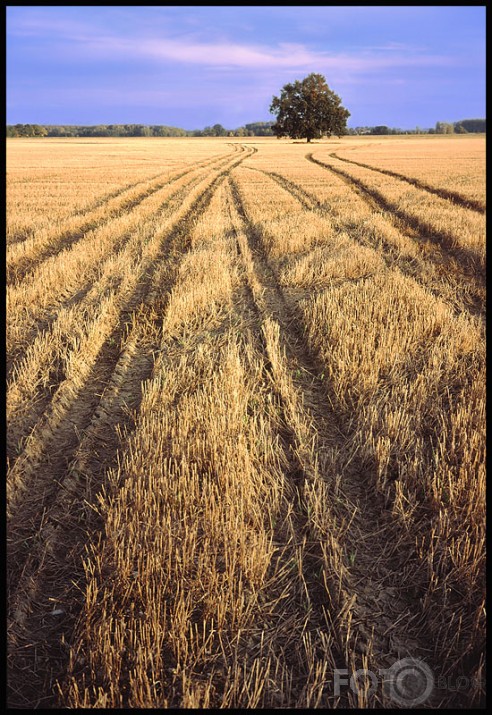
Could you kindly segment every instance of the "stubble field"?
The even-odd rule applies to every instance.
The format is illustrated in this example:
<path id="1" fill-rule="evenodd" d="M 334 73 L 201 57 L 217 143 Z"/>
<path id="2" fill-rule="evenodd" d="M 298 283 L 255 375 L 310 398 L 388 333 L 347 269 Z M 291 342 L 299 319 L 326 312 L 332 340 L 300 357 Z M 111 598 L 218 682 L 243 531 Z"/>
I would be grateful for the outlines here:
<path id="1" fill-rule="evenodd" d="M 271 139 L 16 139 L 7 143 L 7 532 L 8 682 L 10 707 L 312 708 L 319 707 L 476 707 L 484 704 L 485 575 L 485 137 L 351 137 L 309 144 Z M 407 657 L 417 669 L 392 679 L 381 674 Z M 376 675 L 377 684 L 359 675 L 357 688 L 344 683 L 362 668 Z"/>

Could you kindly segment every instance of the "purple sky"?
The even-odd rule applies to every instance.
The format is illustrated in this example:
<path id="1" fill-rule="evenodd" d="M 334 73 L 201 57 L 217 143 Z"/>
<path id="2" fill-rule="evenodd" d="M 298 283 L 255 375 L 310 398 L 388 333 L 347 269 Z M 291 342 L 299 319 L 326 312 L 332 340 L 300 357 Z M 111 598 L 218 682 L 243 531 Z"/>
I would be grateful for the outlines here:
<path id="1" fill-rule="evenodd" d="M 314 72 L 321 73 L 351 113 L 348 126 L 384 124 L 400 128 L 431 127 L 438 121 L 485 117 L 485 5 L 461 6 L 330 7 L 169 6 L 155 7 L 53 6 L 7 7 L 7 123 L 72 124 L 125 123 L 164 124 L 193 129 L 219 123 L 231 130 L 249 122 L 274 120 L 268 109 L 272 98 L 286 84 Z"/>

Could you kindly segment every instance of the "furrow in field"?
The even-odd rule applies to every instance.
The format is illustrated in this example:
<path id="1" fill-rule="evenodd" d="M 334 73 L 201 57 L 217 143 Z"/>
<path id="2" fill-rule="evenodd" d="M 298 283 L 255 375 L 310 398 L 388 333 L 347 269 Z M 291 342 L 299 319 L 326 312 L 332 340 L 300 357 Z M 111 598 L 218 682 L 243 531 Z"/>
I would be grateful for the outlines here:
<path id="1" fill-rule="evenodd" d="M 166 186 L 175 182 L 199 168 L 207 168 L 224 159 L 223 155 L 187 168 L 169 177 L 167 172 L 161 173 L 145 182 L 139 182 L 103 203 L 88 216 L 73 217 L 72 221 L 75 225 L 60 233 L 45 231 L 41 237 L 36 236 L 22 243 L 7 253 L 7 284 L 15 285 L 21 282 L 25 276 L 35 270 L 37 266 L 84 238 L 87 233 L 108 224 L 113 218 L 130 211 L 137 207 L 145 199 Z M 162 176 L 166 177 L 155 183 Z M 230 159 L 230 154 L 225 156 Z"/>
<path id="2" fill-rule="evenodd" d="M 131 182 L 114 191 L 99 197 L 93 201 L 91 205 L 74 212 L 71 218 L 72 222 L 77 216 L 80 220 L 84 219 L 88 222 L 76 227 L 80 232 L 84 232 L 96 225 L 99 219 L 99 213 L 97 209 L 131 190 L 135 190 L 140 186 L 157 180 L 165 176 L 172 181 L 173 176 L 166 172 L 161 171 L 152 176 L 137 182 Z M 19 233 L 7 233 L 7 248 L 28 239 L 35 240 L 36 232 L 36 227 L 25 228 Z M 60 238 L 55 229 L 53 229 L 53 240 L 56 241 Z M 72 224 L 71 231 L 75 230 Z"/>
<path id="3" fill-rule="evenodd" d="M 71 614 L 49 613 L 49 605 L 77 599 L 70 582 L 72 569 L 80 569 L 87 524 L 98 492 L 103 483 L 107 469 L 116 464 L 119 441 L 116 425 L 128 430 L 133 427 L 128 410 L 137 411 L 141 400 L 141 384 L 152 374 L 153 352 L 159 343 L 159 335 L 170 294 L 182 260 L 189 248 L 191 231 L 198 217 L 206 208 L 230 167 L 209 180 L 169 234 L 156 240 L 155 250 L 139 265 L 134 289 L 115 311 L 110 334 L 102 337 L 92 356 L 86 352 L 80 359 L 80 384 L 61 385 L 56 397 L 57 405 L 65 409 L 58 415 L 54 406 L 32 434 L 40 443 L 29 445 L 22 457 L 20 477 L 34 479 L 29 495 L 24 489 L 10 525 L 9 568 L 11 614 L 9 628 L 12 702 L 27 704 L 37 691 L 52 701 L 51 687 L 66 665 L 66 657 L 60 640 L 73 622 Z M 36 672 L 36 683 L 22 683 L 22 670 L 27 667 Z M 241 157 L 231 164 L 236 167 L 245 157 Z"/>
<path id="4" fill-rule="evenodd" d="M 302 589 L 291 597 L 284 618 L 290 618 L 290 614 L 305 612 L 301 637 L 308 640 L 325 672 L 329 664 L 333 665 L 334 651 L 340 663 L 343 656 L 343 649 L 332 630 L 333 611 L 339 611 L 341 607 L 336 587 L 328 589 L 321 565 L 328 552 L 334 563 L 341 559 L 335 537 L 323 546 L 313 531 L 311 522 L 313 501 L 323 489 L 319 472 L 319 462 L 326 458 L 326 444 L 319 443 L 317 425 L 310 410 L 306 408 L 306 401 L 312 403 L 311 379 L 315 379 L 311 371 L 306 372 L 306 363 L 300 361 L 281 328 L 282 317 L 292 321 L 292 314 L 286 315 L 287 308 L 273 276 L 265 273 L 264 266 L 259 266 L 257 252 L 252 250 L 252 228 L 245 214 L 236 185 L 230 181 L 228 196 L 228 209 L 232 224 L 244 281 L 241 298 L 236 306 L 254 317 L 245 321 L 253 326 L 257 352 L 262 355 L 265 373 L 279 407 L 283 423 L 282 438 L 288 463 L 285 467 L 286 478 L 291 484 L 293 493 L 289 523 L 290 537 L 288 541 L 280 533 L 275 535 L 276 544 L 283 544 L 280 552 L 283 562 L 297 562 Z M 289 674 L 298 691 L 304 693 L 312 683 L 303 666 L 292 659 Z M 323 693 L 323 687 L 314 688 L 317 706 L 333 705 L 333 693 Z M 302 379 L 293 380 L 292 375 L 302 373 Z M 325 419 L 319 413 L 318 420 Z M 298 388 L 303 385 L 304 391 Z"/>
<path id="5" fill-rule="evenodd" d="M 117 450 L 133 427 L 133 415 L 138 411 L 142 396 L 142 384 L 151 374 L 155 351 L 158 346 L 164 298 L 158 285 L 133 315 L 119 357 L 115 354 L 116 363 L 106 386 L 99 386 L 103 391 L 99 402 L 93 401 L 94 410 L 87 426 L 80 434 L 80 440 L 63 465 L 57 462 L 52 466 L 55 490 L 44 507 L 42 520 L 22 564 L 22 569 L 12 588 L 12 611 L 9 633 L 11 701 L 31 705 L 37 694 L 42 693 L 52 707 L 55 703 L 53 687 L 56 678 L 63 674 L 67 665 L 67 653 L 63 640 L 68 640 L 80 603 L 78 582 L 82 580 L 82 560 L 88 533 L 100 528 L 94 510 L 97 495 L 104 483 L 107 470 L 117 466 Z M 37 663 L 34 681 L 23 684 L 19 676 L 25 667 L 32 669 L 34 659 Z"/>
<path id="6" fill-rule="evenodd" d="M 87 603 L 73 642 L 70 677 L 62 688 L 62 707 L 106 703 L 106 707 L 214 707 L 311 705 L 320 701 L 324 675 L 332 667 L 331 638 L 315 616 L 323 615 L 309 603 L 315 598 L 309 541 L 300 532 L 301 515 L 295 486 L 302 481 L 289 428 L 279 412 L 280 397 L 261 333 L 260 318 L 237 259 L 229 188 L 222 186 L 194 231 L 193 248 L 181 266 L 163 328 L 163 338 L 152 379 L 146 385 L 144 399 L 131 445 L 118 471 L 112 498 L 106 497 L 106 542 L 96 544 L 87 567 Z M 123 628 L 124 645 L 113 643 L 112 634 Z M 121 522 L 122 512 L 127 531 L 117 535 L 113 527 Z M 103 675 L 111 668 L 115 676 L 110 683 Z M 127 622 L 127 603 L 136 604 Z M 195 492 L 185 477 L 189 476 L 197 488 Z M 148 541 L 157 523 L 159 533 Z M 154 635 L 150 643 L 146 638 L 150 628 Z M 126 503 L 136 506 L 129 515 Z M 160 585 L 153 594 L 155 577 Z M 305 576 L 312 584 L 307 590 Z M 91 596 L 97 590 L 97 603 Z"/>
<path id="7" fill-rule="evenodd" d="M 108 202 L 100 207 L 99 211 L 88 221 L 75 230 L 71 229 L 52 237 L 47 231 L 42 239 L 35 237 L 21 246 L 19 251 L 10 251 L 7 255 L 7 285 L 19 285 L 25 277 L 32 273 L 47 260 L 70 248 L 74 244 L 84 239 L 87 234 L 108 224 L 116 217 L 137 208 L 142 201 L 188 173 L 189 169 L 172 178 L 171 182 L 167 179 L 149 185 L 143 190 L 129 190 L 124 197 L 119 197 L 117 201 Z"/>
<path id="8" fill-rule="evenodd" d="M 354 673 L 359 668 L 367 668 L 377 673 L 404 656 L 420 658 L 426 662 L 433 655 L 422 635 L 424 617 L 419 602 L 400 585 L 402 570 L 406 562 L 415 558 L 413 542 L 401 534 L 382 497 L 375 490 L 367 471 L 356 455 L 345 453 L 350 441 L 344 431 L 344 420 L 336 411 L 323 384 L 324 368 L 318 357 L 310 350 L 304 338 L 303 322 L 296 305 L 281 289 L 277 275 L 268 260 L 260 235 L 249 218 L 238 185 L 233 185 L 233 194 L 246 238 L 242 251 L 249 268 L 251 285 L 264 316 L 271 321 L 270 337 L 272 347 L 271 355 L 277 354 L 278 383 L 284 386 L 284 395 L 298 395 L 285 411 L 293 433 L 297 435 L 304 429 L 311 434 L 312 447 L 300 457 L 304 476 L 305 498 L 310 507 L 311 536 L 317 544 L 314 556 L 323 563 L 325 584 L 324 607 L 319 599 L 317 607 L 327 614 L 346 661 L 337 665 Z M 368 706 L 384 702 L 384 694 L 378 693 L 371 697 L 348 695 L 352 706 Z M 392 626 L 398 622 L 398 638 L 392 639 Z M 284 355 L 283 367 L 278 356 Z"/>
<path id="9" fill-rule="evenodd" d="M 485 289 L 481 281 L 471 286 L 469 282 L 463 283 L 462 272 L 455 260 L 444 261 L 446 267 L 443 271 L 443 257 L 441 253 L 437 259 L 426 251 L 421 256 L 414 253 L 406 253 L 403 247 L 392 241 L 390 236 L 386 237 L 384 231 L 373 232 L 356 230 L 350 217 L 345 219 L 341 211 L 321 201 L 317 196 L 307 191 L 303 187 L 278 173 L 259 169 L 253 169 L 270 177 L 292 195 L 305 209 L 318 212 L 336 222 L 359 244 L 377 251 L 389 268 L 398 270 L 417 281 L 434 295 L 450 305 L 457 314 L 464 311 L 472 315 L 483 316 L 485 307 Z M 415 243 L 415 232 L 395 222 L 391 214 L 385 213 L 384 219 L 403 236 Z M 379 206 L 373 203 L 363 195 L 367 203 L 379 213 Z M 450 282 L 453 271 L 456 275 L 456 279 Z M 432 267 L 429 271 L 429 262 Z"/>
<path id="10" fill-rule="evenodd" d="M 415 186 L 420 189 L 436 195 L 444 199 L 449 200 L 458 205 L 463 207 L 483 214 L 486 210 L 485 206 L 479 201 L 475 201 L 456 192 L 434 186 L 416 178 L 387 169 L 385 169 L 341 156 L 335 152 L 331 152 L 330 156 L 347 163 L 356 165 L 404 181 Z"/>
<path id="11" fill-rule="evenodd" d="M 63 423 L 64 404 L 72 398 L 63 396 L 67 390 L 72 397 L 78 393 L 77 386 L 81 386 L 81 377 L 77 375 L 78 362 L 73 366 L 73 355 L 80 355 L 80 363 L 83 374 L 91 371 L 88 355 L 92 354 L 95 360 L 98 351 L 109 341 L 112 345 L 117 341 L 136 306 L 141 299 L 142 292 L 148 290 L 149 280 L 155 271 L 156 263 L 156 250 L 158 256 L 165 252 L 168 257 L 174 234 L 181 233 L 183 225 L 188 226 L 200 208 L 202 204 L 208 200 L 210 179 L 202 180 L 202 185 L 198 185 L 188 199 L 167 222 L 145 247 L 143 259 L 137 252 L 132 269 L 128 271 L 122 286 L 116 292 L 111 290 L 108 297 L 102 301 L 94 319 L 88 322 L 86 336 L 75 340 L 74 350 L 68 358 L 69 370 L 73 372 L 72 379 L 63 381 L 51 400 L 55 422 Z M 30 445 L 34 442 L 36 452 L 42 440 L 38 439 L 37 432 L 43 433 L 45 417 L 41 417 L 41 422 L 30 435 L 24 451 L 18 457 L 22 464 L 26 455 L 30 453 Z M 14 485 L 19 477 L 25 476 L 22 470 L 17 470 L 17 462 L 13 463 L 11 470 Z M 226 170 L 218 174 L 212 181 L 212 186 L 228 170 L 244 159 L 240 158 L 234 160 Z"/>
<path id="12" fill-rule="evenodd" d="M 273 179 L 298 200 L 302 206 L 309 210 L 321 210 L 323 206 L 322 202 L 314 195 L 305 190 L 303 187 L 278 173 L 261 169 L 255 169 L 254 170 L 259 171 Z"/>
<path id="13" fill-rule="evenodd" d="M 6 338 L 8 347 L 7 374 L 11 376 L 13 365 L 21 361 L 27 348 L 38 332 L 49 329 L 61 308 L 74 306 L 84 301 L 91 287 L 105 276 L 109 263 L 126 248 L 127 243 L 141 231 L 146 222 L 157 220 L 157 225 L 176 209 L 210 169 L 205 169 L 190 178 L 186 176 L 151 196 L 130 213 L 115 219 L 109 224 L 90 233 L 85 240 L 50 259 L 40 266 L 29 282 L 10 288 L 7 295 L 8 305 Z M 218 165 L 219 169 L 225 164 L 221 161 Z"/>
<path id="14" fill-rule="evenodd" d="M 473 250 L 458 244 L 457 238 L 446 230 L 439 230 L 431 224 L 424 221 L 419 217 L 401 209 L 395 204 L 387 199 L 382 193 L 359 178 L 352 175 L 338 166 L 324 162 L 313 157 L 312 152 L 306 155 L 307 160 L 339 175 L 350 187 L 363 195 L 376 209 L 392 212 L 409 230 L 416 231 L 415 239 L 432 245 L 438 252 L 438 259 L 444 259 L 445 263 L 454 267 L 453 273 L 460 269 L 465 276 L 474 280 L 483 282 L 485 278 L 485 258 L 482 252 Z"/>
<path id="15" fill-rule="evenodd" d="M 86 214 L 98 208 L 106 203 L 111 199 L 115 198 L 129 189 L 134 188 L 137 186 L 160 178 L 166 174 L 166 172 L 159 172 L 148 179 L 142 180 L 136 183 L 131 183 L 98 199 L 93 205 L 84 209 L 79 213 Z M 215 156 L 209 158 L 184 167 L 184 169 L 195 169 L 201 167 L 205 167 L 214 162 L 231 158 L 232 155 L 229 151 L 228 153 Z M 182 171 L 177 169 L 177 174 L 175 174 L 175 170 L 171 170 L 171 173 L 168 172 L 168 179 L 172 180 L 179 177 L 177 175 Z"/>

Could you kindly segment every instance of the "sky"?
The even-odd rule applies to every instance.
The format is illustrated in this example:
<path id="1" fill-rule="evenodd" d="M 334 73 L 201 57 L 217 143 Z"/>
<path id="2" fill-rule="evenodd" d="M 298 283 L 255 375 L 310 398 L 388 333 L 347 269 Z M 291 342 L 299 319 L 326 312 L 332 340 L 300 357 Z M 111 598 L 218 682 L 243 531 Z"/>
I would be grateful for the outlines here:
<path id="1" fill-rule="evenodd" d="M 436 122 L 485 117 L 485 6 L 433 6 L 175 6 L 7 6 L 7 123 L 68 124 L 161 124 L 196 130 L 218 123 L 231 130 L 250 122 L 275 120 L 268 110 L 272 99 L 286 83 L 301 79 L 313 72 L 321 74 L 351 114 L 348 127 L 382 125 L 404 128 L 432 128 Z"/>

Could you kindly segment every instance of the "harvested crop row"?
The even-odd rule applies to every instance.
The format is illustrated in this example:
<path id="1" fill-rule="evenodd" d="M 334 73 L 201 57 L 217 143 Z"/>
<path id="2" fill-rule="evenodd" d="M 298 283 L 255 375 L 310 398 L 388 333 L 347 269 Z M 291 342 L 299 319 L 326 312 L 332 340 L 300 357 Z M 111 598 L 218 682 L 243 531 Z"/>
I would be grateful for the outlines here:
<path id="1" fill-rule="evenodd" d="M 109 340 L 112 346 L 116 341 L 114 333 L 122 334 L 125 322 L 129 320 L 138 303 L 148 290 L 149 282 L 159 263 L 166 254 L 169 261 L 169 247 L 166 242 L 177 233 L 181 235 L 184 226 L 189 224 L 200 207 L 206 202 L 212 187 L 221 177 L 220 173 L 212 182 L 208 179 L 203 179 L 196 191 L 190 193 L 180 207 L 157 232 L 151 223 L 148 235 L 143 234 L 143 249 L 137 245 L 132 264 L 131 255 L 125 256 L 127 269 L 120 286 L 116 291 L 110 291 L 108 297 L 101 301 L 101 307 L 87 322 L 87 333 L 79 343 L 75 335 L 66 361 L 67 377 L 61 381 L 60 386 L 54 397 L 55 404 L 66 405 L 66 401 L 63 396 L 64 392 L 76 394 L 84 381 L 79 374 L 79 365 L 84 375 L 91 371 L 91 355 L 96 359 L 100 349 Z M 20 480 L 21 492 L 26 489 L 25 479 L 26 473 L 25 467 L 19 468 L 15 465 L 11 469 L 12 474 L 11 489 L 17 482 L 17 473 Z M 45 429 L 43 419 L 40 425 L 31 435 L 26 450 L 30 453 L 29 444 L 34 443 L 34 452 L 39 451 L 37 432 L 43 433 Z M 54 418 L 56 425 L 66 421 L 59 416 Z M 122 320 L 122 313 L 130 316 L 126 321 Z M 53 407 L 53 414 L 58 413 L 58 409 Z M 85 343 L 90 340 L 91 347 Z M 24 453 L 19 456 L 24 460 Z M 236 159 L 232 166 L 238 163 Z"/>
<path id="2" fill-rule="evenodd" d="M 183 263 L 164 318 L 162 343 L 152 379 L 146 384 L 136 430 L 126 456 L 114 478 L 114 490 L 104 501 L 106 533 L 102 548 L 95 549 L 87 569 L 88 584 L 85 618 L 89 613 L 95 629 L 87 635 L 81 620 L 80 641 L 72 658 L 74 669 L 82 658 L 87 666 L 71 683 L 68 703 L 89 705 L 165 706 L 177 700 L 185 706 L 205 705 L 217 697 L 204 676 L 198 680 L 193 674 L 205 662 L 216 673 L 225 704 L 249 696 L 239 664 L 247 642 L 240 638 L 240 628 L 252 623 L 259 596 L 257 591 L 274 548 L 264 533 L 269 517 L 277 517 L 282 486 L 272 482 L 267 466 L 271 462 L 278 473 L 277 458 L 269 448 L 271 427 L 258 402 L 258 387 L 263 392 L 260 365 L 247 338 L 239 339 L 230 318 L 232 292 L 237 281 L 231 268 L 231 249 L 220 223 L 220 206 L 217 201 L 192 233 L 193 250 Z M 101 567 L 114 575 L 110 582 L 102 581 Z M 117 643 L 124 633 L 133 633 L 131 643 Z M 118 525 L 123 517 L 129 529 L 119 534 Z M 206 280 L 210 272 L 220 274 L 212 284 Z M 89 648 L 87 637 L 96 639 L 97 649 Z M 157 564 L 166 566 L 160 573 L 157 588 Z M 154 466 L 142 472 L 142 460 Z M 106 621 L 111 611 L 114 627 Z M 253 686 L 248 699 L 255 702 Z M 90 596 L 97 587 L 97 602 Z M 130 512 L 139 518 L 128 522 Z M 264 674 L 258 658 L 259 675 Z"/>
<path id="3" fill-rule="evenodd" d="M 426 191 L 409 187 L 408 183 L 392 177 L 390 182 L 380 173 L 355 164 L 350 164 L 320 151 L 316 156 L 309 154 L 307 158 L 338 173 L 375 199 L 383 208 L 394 213 L 411 227 L 416 229 L 424 239 L 435 244 L 462 263 L 471 274 L 483 275 L 485 267 L 485 221 L 483 216 L 458 206 L 447 200 L 429 195 Z"/>
<path id="4" fill-rule="evenodd" d="M 311 537 L 318 546 L 325 587 L 325 601 L 331 607 L 326 611 L 343 657 L 336 667 L 352 672 L 364 667 L 378 673 L 403 656 L 429 659 L 425 641 L 412 623 L 421 616 L 419 607 L 400 587 L 400 566 L 402 556 L 411 558 L 412 548 L 401 535 L 399 527 L 388 517 L 381 498 L 371 492 L 370 477 L 364 460 L 359 457 L 348 434 L 343 432 L 343 419 L 325 386 L 324 366 L 303 339 L 299 308 L 278 286 L 278 280 L 267 258 L 257 213 L 251 210 L 255 203 L 247 183 L 240 181 L 236 193 L 238 208 L 244 217 L 256 277 L 259 283 L 257 295 L 264 295 L 268 312 L 277 316 L 282 330 L 269 334 L 278 355 L 280 345 L 291 358 L 289 362 L 274 360 L 283 375 L 282 383 L 291 385 L 285 395 L 298 395 L 289 411 L 290 419 L 301 427 L 304 413 L 304 429 L 296 429 L 297 434 L 305 434 L 305 453 L 310 454 L 311 468 L 305 471 L 310 477 L 304 487 Z M 367 707 L 387 703 L 385 690 L 368 693 L 349 694 L 348 703 L 354 707 Z M 399 622 L 399 643 L 393 643 L 386 635 L 392 622 Z M 279 212 L 285 211 L 289 203 L 287 197 L 284 205 L 273 190 L 271 196 Z M 268 194 L 264 188 L 262 194 L 266 204 Z M 290 377 L 285 369 L 290 362 Z"/>
<path id="5" fill-rule="evenodd" d="M 75 214 L 85 214 L 138 183 L 142 184 L 166 174 L 170 177 L 199 163 L 209 161 L 212 155 L 216 156 L 237 149 L 237 145 L 229 146 L 224 141 L 213 147 L 200 143 L 190 146 L 178 141 L 171 143 L 156 139 L 151 143 L 112 140 L 109 152 L 107 143 L 49 139 L 39 141 L 25 140 L 7 143 L 7 236 L 19 240 L 31 237 L 39 231 L 50 230 L 54 220 L 63 231 L 65 218 L 69 223 Z"/>
<path id="6" fill-rule="evenodd" d="M 39 328 L 50 324 L 59 308 L 83 301 L 88 291 L 104 277 L 107 267 L 107 261 L 112 261 L 115 254 L 125 251 L 126 244 L 147 225 L 147 231 L 159 231 L 173 215 L 175 210 L 193 190 L 197 196 L 200 190 L 197 185 L 205 180 L 209 172 L 210 167 L 183 176 L 149 196 L 131 210 L 88 234 L 70 248 L 45 261 L 30 278 L 23 281 L 21 285 L 9 288 L 7 296 L 8 314 L 6 338 L 9 349 L 9 371 L 13 360 L 23 353 Z M 219 170 L 224 163 L 218 162 Z"/>
<path id="7" fill-rule="evenodd" d="M 483 315 L 485 307 L 485 287 L 482 280 L 463 280 L 462 267 L 454 260 L 428 249 L 428 244 L 419 242 L 419 234 L 405 226 L 395 216 L 388 212 L 381 213 L 379 206 L 365 195 L 352 190 L 350 203 L 347 199 L 347 184 L 335 172 L 330 176 L 321 169 L 312 168 L 308 171 L 292 162 L 287 166 L 280 166 L 281 173 L 259 169 L 275 180 L 290 193 L 307 209 L 311 211 L 312 222 L 320 223 L 315 215 L 320 214 L 331 224 L 336 225 L 340 232 L 349 236 L 360 244 L 359 260 L 363 262 L 368 249 L 375 249 L 388 266 L 397 268 L 420 283 L 436 296 L 440 297 L 456 311 Z M 305 263 L 301 258 L 296 272 L 301 285 L 306 279 L 303 275 L 306 268 L 311 276 L 306 278 L 316 287 L 323 283 L 323 270 L 317 261 L 320 257 L 319 252 L 307 254 Z M 326 229 L 319 228 L 320 242 Z M 312 276 L 314 270 L 316 277 Z"/>
<path id="8" fill-rule="evenodd" d="M 259 318 L 238 281 L 235 246 L 232 242 L 228 192 L 219 192 L 193 236 L 193 249 L 183 262 L 164 322 L 164 336 L 153 380 L 149 381 L 130 452 L 119 471 L 115 499 L 105 499 L 104 510 L 108 509 L 106 541 L 95 548 L 87 568 L 88 580 L 86 614 L 95 625 L 90 635 L 80 629 L 80 640 L 72 656 L 73 669 L 79 661 L 88 664 L 70 683 L 70 706 L 157 706 L 210 707 L 312 705 L 321 702 L 324 675 L 333 667 L 331 638 L 324 627 L 314 641 L 310 628 L 313 592 L 306 588 L 305 575 L 312 582 L 305 539 L 300 540 L 297 482 L 282 473 L 295 458 L 285 443 L 285 419 L 270 368 L 263 341 L 255 336 Z M 118 634 L 130 601 L 134 603 L 130 617 L 134 638 L 129 644 L 113 641 L 105 613 L 112 612 Z M 135 521 L 128 536 L 119 536 L 112 525 L 120 521 L 129 501 L 145 511 L 145 520 Z M 150 451 L 154 467 L 150 476 L 135 478 Z M 156 564 L 168 564 L 157 591 L 153 586 Z M 155 523 L 170 523 L 162 538 L 150 538 Z M 114 576 L 109 586 L 101 581 L 103 564 Z M 151 547 L 137 554 L 133 546 L 142 539 Z M 131 575 L 123 599 L 118 587 Z M 99 646 L 96 651 L 87 647 L 95 637 Z M 100 596 L 97 602 L 88 598 L 97 589 Z M 204 277 L 211 274 L 216 278 L 210 285 Z M 118 686 L 110 684 L 118 671 Z M 120 645 L 128 656 L 118 655 Z M 325 659 L 316 651 L 323 647 Z"/>
<path id="9" fill-rule="evenodd" d="M 297 283 L 293 285 L 310 347 L 320 356 L 327 371 L 329 396 L 352 429 L 346 436 L 367 471 L 374 488 L 386 499 L 414 563 L 406 578 L 422 604 L 428 628 L 433 633 L 434 657 L 446 659 L 448 674 L 460 669 L 461 653 L 466 652 L 476 672 L 481 669 L 483 603 L 484 415 L 484 343 L 480 328 L 464 315 L 458 316 L 408 278 L 375 266 L 373 275 L 326 285 L 326 289 L 314 296 L 312 289 L 300 295 Z M 243 171 L 240 187 L 254 227 L 269 257 L 285 268 L 286 225 L 292 210 L 291 196 L 281 201 L 277 190 Z M 335 259 L 331 264 L 338 276 L 344 265 L 358 265 L 360 249 L 347 243 L 342 250 L 349 254 L 344 262 Z M 452 607 L 461 614 L 450 621 L 443 613 L 457 589 L 461 595 Z M 306 242 L 310 244 L 311 220 L 298 221 L 298 226 L 307 225 Z M 462 514 L 467 513 L 468 533 L 462 536 Z M 405 572 L 401 573 L 401 585 L 405 585 Z M 261 184 L 261 202 L 256 198 Z"/>
<path id="10" fill-rule="evenodd" d="M 467 198 L 461 194 L 437 186 L 433 186 L 419 179 L 399 173 L 389 169 L 380 168 L 376 166 L 359 161 L 352 160 L 333 151 L 330 155 L 334 158 L 352 164 L 404 181 L 418 188 L 451 201 L 456 204 L 481 213 L 485 213 L 485 206 L 482 202 Z"/>
<path id="11" fill-rule="evenodd" d="M 166 227 L 154 234 L 133 268 L 126 273 L 119 292 L 102 301 L 100 318 L 96 314 L 88 329 L 87 339 L 70 354 L 70 370 L 55 394 L 51 404 L 31 434 L 23 451 L 9 472 L 9 548 L 10 558 L 9 581 L 11 678 L 18 689 L 30 692 L 33 685 L 19 680 L 20 672 L 38 658 L 36 685 L 42 689 L 49 688 L 50 649 L 53 645 L 53 622 L 46 618 L 49 598 L 60 597 L 70 580 L 69 566 L 74 561 L 62 535 L 64 522 L 75 527 L 79 539 L 75 554 L 80 556 L 83 548 L 79 531 L 87 515 L 87 508 L 83 506 L 105 481 L 99 470 L 95 477 L 82 466 L 89 447 L 97 445 L 97 435 L 114 442 L 114 421 L 123 415 L 122 374 L 138 392 L 142 381 L 148 377 L 152 365 L 144 351 L 149 348 L 148 329 L 156 342 L 155 330 L 162 318 L 159 312 L 166 309 L 164 286 L 171 290 L 174 274 L 189 244 L 189 232 L 198 215 L 203 211 L 226 172 L 244 158 L 240 154 L 226 169 L 202 181 L 198 190 L 189 194 Z M 36 523 L 38 531 L 34 549 L 30 548 L 29 537 Z M 60 569 L 66 574 L 64 582 L 59 580 Z M 38 651 L 44 653 L 43 666 L 37 655 Z M 49 632 L 48 643 L 43 646 L 43 636 Z M 99 417 L 106 412 L 106 421 L 101 425 Z M 111 455 L 105 454 L 104 461 L 111 464 Z M 142 332 L 142 326 L 147 327 L 147 339 Z M 54 460 L 54 449 L 62 450 Z M 53 482 L 53 474 L 58 475 L 58 482 Z M 92 417 L 98 408 L 98 417 Z"/>
<path id="12" fill-rule="evenodd" d="M 102 142 L 54 143 L 50 165 L 13 172 L 18 179 L 38 173 L 40 182 L 22 185 L 26 196 L 41 201 L 50 176 L 62 177 L 64 165 L 82 165 L 76 181 L 106 177 L 89 202 L 73 202 L 75 211 L 99 211 L 97 201 L 127 185 L 132 165 L 142 180 L 167 169 L 177 180 L 45 260 L 9 289 L 8 474 L 8 706 L 20 708 L 333 708 L 400 707 L 389 677 L 403 658 L 416 658 L 433 672 L 434 688 L 424 696 L 425 707 L 477 707 L 483 703 L 484 633 L 484 410 L 485 400 L 484 282 L 471 263 L 463 268 L 452 253 L 348 177 L 306 159 L 306 145 L 263 138 L 251 144 L 210 140 L 112 142 L 113 157 Z M 379 144 L 363 149 L 363 138 L 347 138 L 324 145 L 338 153 L 379 151 Z M 364 668 L 379 676 L 377 684 L 359 676 Z M 468 690 L 445 687 L 467 678 Z M 127 158 L 125 182 L 120 158 Z"/>
<path id="13" fill-rule="evenodd" d="M 338 156 L 347 160 L 368 165 L 373 169 L 398 175 L 405 180 L 416 181 L 421 187 L 451 199 L 481 213 L 485 212 L 485 156 L 483 150 L 485 137 L 470 136 L 452 137 L 441 136 L 432 138 L 426 137 L 410 140 L 403 138 L 388 141 L 382 138 L 377 142 L 363 142 L 351 146 L 347 144 L 336 151 Z"/>
<path id="14" fill-rule="evenodd" d="M 117 217 L 132 210 L 147 198 L 170 184 L 174 184 L 182 177 L 200 168 L 209 168 L 225 157 L 219 156 L 204 163 L 170 176 L 167 171 L 151 179 L 147 182 L 138 183 L 107 201 L 91 212 L 90 216 L 82 215 L 77 215 L 68 220 L 65 216 L 62 220 L 62 230 L 56 222 L 48 227 L 35 233 L 32 237 L 10 248 L 7 253 L 7 283 L 19 283 L 26 274 L 33 271 L 40 263 L 64 250 L 84 238 L 85 234 L 110 222 L 113 217 Z M 229 154 L 226 159 L 231 159 Z"/>

